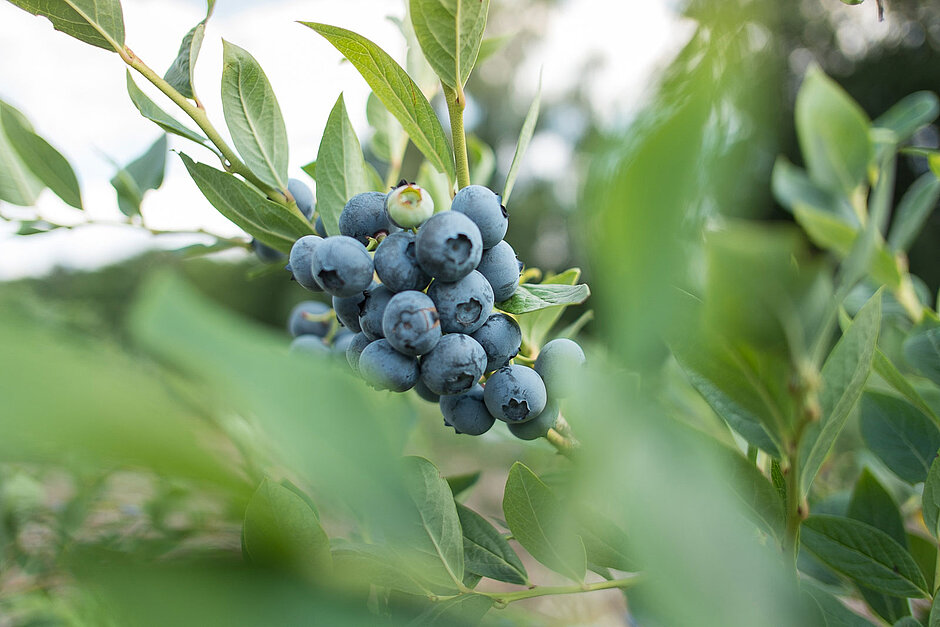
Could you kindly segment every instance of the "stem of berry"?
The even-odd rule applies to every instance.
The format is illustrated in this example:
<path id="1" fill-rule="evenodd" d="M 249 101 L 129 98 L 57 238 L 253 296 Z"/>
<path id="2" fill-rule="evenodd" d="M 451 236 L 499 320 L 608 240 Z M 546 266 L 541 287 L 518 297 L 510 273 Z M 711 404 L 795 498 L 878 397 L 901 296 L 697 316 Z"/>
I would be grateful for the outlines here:
<path id="1" fill-rule="evenodd" d="M 643 575 L 638 573 L 625 578 L 609 580 L 593 583 L 586 583 L 563 586 L 536 586 L 529 589 L 516 592 L 500 593 L 474 592 L 491 598 L 497 607 L 504 607 L 511 602 L 543 596 L 569 594 L 611 589 L 627 589 L 643 581 Z"/>
<path id="2" fill-rule="evenodd" d="M 457 185 L 458 190 L 470 185 L 469 164 L 463 118 L 463 113 L 466 102 L 461 89 L 460 93 L 442 83 L 443 90 L 448 107 L 451 126 L 456 167 Z"/>

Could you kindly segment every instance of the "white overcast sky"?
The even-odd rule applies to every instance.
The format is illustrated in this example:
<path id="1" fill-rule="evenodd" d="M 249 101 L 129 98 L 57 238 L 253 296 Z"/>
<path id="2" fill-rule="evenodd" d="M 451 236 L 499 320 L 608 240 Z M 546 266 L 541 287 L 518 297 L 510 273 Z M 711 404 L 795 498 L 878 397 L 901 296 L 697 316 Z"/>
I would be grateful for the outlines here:
<path id="1" fill-rule="evenodd" d="M 0 2 L 0 98 L 23 111 L 39 131 L 70 160 L 80 179 L 87 216 L 96 220 L 120 221 L 114 190 L 108 182 L 115 170 L 108 157 L 125 164 L 141 153 L 159 136 L 159 130 L 137 113 L 126 94 L 124 65 L 117 55 L 86 45 L 52 29 L 48 21 L 32 16 L 6 2 Z M 390 0 L 219 0 L 209 24 L 196 72 L 196 86 L 217 128 L 224 132 L 219 90 L 223 38 L 248 50 L 261 63 L 278 97 L 289 133 L 291 175 L 308 180 L 299 167 L 316 157 L 317 146 L 330 109 L 342 90 L 353 124 L 364 137 L 367 85 L 330 45 L 296 20 L 332 23 L 358 31 L 401 59 L 405 47 L 397 28 L 385 17 L 402 14 L 402 3 Z M 604 58 L 586 88 L 591 102 L 602 116 L 612 120 L 636 104 L 664 56 L 675 50 L 688 31 L 665 0 L 614 2 L 606 0 L 567 0 L 553 11 L 540 41 L 520 67 L 514 96 L 527 103 L 534 93 L 539 67 L 545 67 L 543 97 L 546 101 L 571 89 L 587 59 Z M 125 258 L 148 247 L 179 245 L 180 239 L 155 238 L 138 229 L 119 226 L 96 226 L 18 238 L 0 223 L 0 280 L 44 274 L 56 266 L 88 268 Z M 204 17 L 205 0 L 123 0 L 127 45 L 161 74 L 174 59 L 183 34 Z M 240 231 L 211 208 L 190 180 L 176 155 L 170 154 L 164 187 L 147 195 L 142 209 L 150 227 L 165 229 L 204 228 L 223 235 L 238 235 Z M 47 190 L 37 204 L 42 215 L 69 223 L 75 221 L 75 214 Z M 523 173 L 565 167 L 566 163 L 530 149 Z M 171 145 L 211 164 L 213 156 L 172 135 Z M 175 114 L 173 106 L 140 77 L 135 79 L 163 109 Z M 487 33 L 505 34 L 498 24 L 489 24 Z M 26 215 L 7 204 L 4 213 Z"/>

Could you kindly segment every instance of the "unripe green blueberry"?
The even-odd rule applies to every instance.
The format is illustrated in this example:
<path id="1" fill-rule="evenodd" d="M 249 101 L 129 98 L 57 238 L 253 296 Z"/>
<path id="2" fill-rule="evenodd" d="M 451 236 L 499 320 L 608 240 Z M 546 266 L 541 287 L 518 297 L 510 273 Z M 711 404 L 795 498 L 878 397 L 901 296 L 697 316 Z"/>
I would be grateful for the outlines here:
<path id="1" fill-rule="evenodd" d="M 434 202 L 428 191 L 414 184 L 404 182 L 400 186 L 390 192 L 386 198 L 386 211 L 389 218 L 392 223 L 402 228 L 411 228 L 421 226 L 434 212 Z"/>

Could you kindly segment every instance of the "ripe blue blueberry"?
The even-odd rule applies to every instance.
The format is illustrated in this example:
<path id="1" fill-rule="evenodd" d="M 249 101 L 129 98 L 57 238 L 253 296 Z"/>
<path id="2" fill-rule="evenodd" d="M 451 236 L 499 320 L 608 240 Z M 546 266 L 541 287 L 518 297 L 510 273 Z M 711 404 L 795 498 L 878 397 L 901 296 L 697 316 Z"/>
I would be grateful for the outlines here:
<path id="1" fill-rule="evenodd" d="M 362 352 L 358 361 L 359 375 L 375 389 L 383 389 L 398 392 L 403 392 L 415 386 L 419 377 L 419 365 L 416 358 L 404 355 L 394 349 L 386 339 L 381 339 L 369 344 Z"/>
<path id="2" fill-rule="evenodd" d="M 517 355 L 521 347 L 522 335 L 518 323 L 508 315 L 501 313 L 494 313 L 488 317 L 482 326 L 471 335 L 485 350 L 487 357 L 486 372 L 494 371 L 508 364 L 509 360 Z"/>
<path id="3" fill-rule="evenodd" d="M 334 337 L 330 346 L 330 354 L 344 365 L 347 365 L 346 352 L 356 335 L 357 334 L 353 332 L 342 328 Z"/>
<path id="4" fill-rule="evenodd" d="M 551 398 L 564 398 L 570 395 L 577 382 L 578 372 L 586 361 L 584 353 L 580 346 L 570 339 L 560 338 L 546 343 L 541 349 L 534 365 L 535 370 L 542 378 Z"/>
<path id="5" fill-rule="evenodd" d="M 480 344 L 467 335 L 455 333 L 444 335 L 434 348 L 421 359 L 421 376 L 427 388 L 433 393 L 442 395 L 457 394 L 468 390 L 474 386 L 483 374 L 486 362 L 486 354 Z"/>
<path id="6" fill-rule="evenodd" d="M 452 283 L 435 280 L 428 289 L 428 295 L 434 302 L 440 316 L 442 331 L 446 333 L 473 333 L 484 324 L 492 309 L 494 302 L 492 287 L 479 272 L 473 271 L 465 277 Z"/>
<path id="7" fill-rule="evenodd" d="M 384 285 L 394 292 L 399 292 L 409 290 L 424 290 L 428 285 L 431 279 L 419 266 L 416 256 L 415 234 L 409 231 L 401 231 L 392 234 L 385 238 L 375 250 L 374 261 L 375 271 Z"/>
<path id="8" fill-rule="evenodd" d="M 347 362 L 350 368 L 354 373 L 359 374 L 359 360 L 363 351 L 372 341 L 362 333 L 356 333 L 353 337 L 346 349 L 346 356 Z"/>
<path id="9" fill-rule="evenodd" d="M 288 182 L 288 191 L 293 197 L 300 211 L 308 221 L 312 219 L 314 213 L 315 205 L 314 195 L 308 186 L 298 179 L 292 178 Z"/>
<path id="10" fill-rule="evenodd" d="M 293 354 L 314 354 L 325 355 L 329 354 L 330 348 L 324 342 L 322 337 L 315 335 L 300 335 L 293 340 L 288 351 Z"/>
<path id="11" fill-rule="evenodd" d="M 495 417 L 508 423 L 520 423 L 533 419 L 543 411 L 547 402 L 546 387 L 538 373 L 531 368 L 519 365 L 511 365 L 502 368 L 490 376 L 485 385 L 485 403 L 491 414 Z"/>
<path id="12" fill-rule="evenodd" d="M 367 244 L 370 237 L 377 239 L 380 235 L 386 235 L 399 230 L 389 220 L 385 210 L 385 194 L 381 192 L 365 192 L 353 196 L 346 204 L 339 218 L 339 229 L 341 234 L 357 239 L 363 244 Z"/>
<path id="13" fill-rule="evenodd" d="M 315 335 L 323 338 L 329 331 L 330 323 L 327 315 L 331 309 L 326 304 L 316 301 L 305 301 L 296 305 L 292 310 L 288 319 L 288 330 L 292 337 L 298 337 L 304 335 Z"/>
<path id="14" fill-rule="evenodd" d="M 312 273 L 316 280 L 325 291 L 333 296 L 352 296 L 367 289 L 372 282 L 374 271 L 372 258 L 361 243 L 350 237 L 338 236 L 324 239 L 315 247 L 311 256 Z"/>
<path id="15" fill-rule="evenodd" d="M 550 401 L 539 415 L 529 421 L 522 423 L 508 423 L 508 429 L 514 436 L 523 440 L 534 440 L 538 438 L 543 437 L 547 434 L 549 429 L 554 428 L 559 414 L 559 408 L 557 403 Z"/>
<path id="16" fill-rule="evenodd" d="M 383 285 L 379 285 L 365 291 L 363 300 L 359 305 L 359 324 L 362 332 L 373 341 L 384 337 L 383 324 L 383 318 L 385 310 L 394 293 Z"/>
<path id="17" fill-rule="evenodd" d="M 518 287 L 520 279 L 519 262 L 513 249 L 506 241 L 501 241 L 493 247 L 484 251 L 477 269 L 487 280 L 492 287 L 495 302 L 499 303 L 507 300 L 513 295 Z"/>
<path id="18" fill-rule="evenodd" d="M 480 261 L 483 249 L 479 228 L 464 214 L 452 211 L 444 211 L 434 215 L 421 226 L 416 237 L 416 257 L 422 269 L 432 277 L 445 281 L 451 282 L 459 280 L 474 270 Z"/>
<path id="19" fill-rule="evenodd" d="M 383 314 L 383 332 L 385 337 L 392 346 L 401 353 L 412 356 L 422 355 L 430 351 L 438 342 L 442 336 L 438 313 L 432 300 L 422 292 L 414 291 L 404 291 L 394 295 L 387 305 Z"/>
<path id="20" fill-rule="evenodd" d="M 263 243 L 256 239 L 252 239 L 251 244 L 252 248 L 259 260 L 265 263 L 276 263 L 282 261 L 285 257 L 285 255 L 279 251 Z"/>
<path id="21" fill-rule="evenodd" d="M 360 310 L 360 306 L 365 299 L 365 293 L 362 292 L 346 297 L 333 297 L 332 302 L 336 316 L 340 323 L 346 328 L 355 333 L 362 331 L 359 320 Z M 373 282 L 369 289 L 373 289 L 378 287 L 378 283 Z"/>
<path id="22" fill-rule="evenodd" d="M 404 228 L 418 227 L 434 213 L 434 202 L 430 194 L 419 186 L 402 181 L 399 185 L 386 196 L 386 211 L 391 222 L 397 226 Z"/>
<path id="23" fill-rule="evenodd" d="M 327 238 L 327 233 L 321 217 L 318 213 L 315 223 L 314 227 L 316 234 L 323 238 Z"/>
<path id="24" fill-rule="evenodd" d="M 495 422 L 495 418 L 489 413 L 484 402 L 484 391 L 482 386 L 478 384 L 464 393 L 440 397 L 439 405 L 444 419 L 445 425 L 453 427 L 456 433 L 476 436 L 481 435 L 489 430 Z"/>
<path id="25" fill-rule="evenodd" d="M 312 269 L 312 256 L 314 248 L 324 240 L 316 235 L 308 235 L 302 237 L 295 242 L 291 249 L 289 259 L 289 268 L 298 284 L 311 291 L 318 292 L 322 292 L 322 288 L 313 276 Z"/>
<path id="26" fill-rule="evenodd" d="M 428 389 L 422 378 L 420 378 L 416 384 L 414 389 L 418 396 L 424 400 L 433 403 L 438 403 L 441 397 L 437 394 Z"/>
<path id="27" fill-rule="evenodd" d="M 501 197 L 482 185 L 471 185 L 461 189 L 454 198 L 450 210 L 465 214 L 477 225 L 481 233 L 484 248 L 488 249 L 494 246 L 503 239 L 508 228 L 508 215 L 505 208 L 501 203 Z"/>

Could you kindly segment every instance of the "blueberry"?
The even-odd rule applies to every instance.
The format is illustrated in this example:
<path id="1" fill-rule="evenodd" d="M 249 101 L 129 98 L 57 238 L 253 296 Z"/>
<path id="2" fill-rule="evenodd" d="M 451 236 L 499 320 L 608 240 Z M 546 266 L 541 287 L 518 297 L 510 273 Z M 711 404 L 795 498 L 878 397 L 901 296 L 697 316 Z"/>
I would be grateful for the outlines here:
<path id="1" fill-rule="evenodd" d="M 323 338 L 317 335 L 298 335 L 291 343 L 289 351 L 293 354 L 318 354 L 325 355 L 330 352 L 330 348 L 324 343 Z"/>
<path id="2" fill-rule="evenodd" d="M 372 258 L 361 243 L 350 237 L 337 236 L 324 239 L 315 247 L 311 256 L 313 275 L 324 290 L 333 296 L 352 296 L 367 289 L 372 282 L 374 271 Z"/>
<path id="3" fill-rule="evenodd" d="M 366 347 L 372 342 L 364 333 L 355 333 L 346 350 L 346 356 L 347 362 L 350 368 L 354 373 L 359 374 L 359 369 L 358 365 L 361 354 Z"/>
<path id="4" fill-rule="evenodd" d="M 375 271 L 384 285 L 394 292 L 399 292 L 409 290 L 424 290 L 428 285 L 431 279 L 420 267 L 416 258 L 415 234 L 409 231 L 401 231 L 392 234 L 385 238 L 376 249 L 374 257 Z"/>
<path id="5" fill-rule="evenodd" d="M 487 357 L 486 372 L 496 370 L 508 364 L 509 360 L 517 355 L 521 347 L 522 335 L 518 323 L 508 315 L 501 313 L 494 313 L 488 317 L 482 326 L 471 335 L 485 350 Z"/>
<path id="6" fill-rule="evenodd" d="M 446 425 L 453 427 L 456 433 L 476 436 L 481 435 L 489 430 L 495 422 L 495 418 L 489 413 L 484 402 L 484 391 L 482 386 L 478 384 L 462 394 L 444 396 L 440 397 L 439 405 Z"/>
<path id="7" fill-rule="evenodd" d="M 291 248 L 289 259 L 289 267 L 295 280 L 302 286 L 311 291 L 318 292 L 322 292 L 322 288 L 313 276 L 312 269 L 312 256 L 314 248 L 324 240 L 316 235 L 307 235 L 297 240 Z"/>
<path id="8" fill-rule="evenodd" d="M 536 417 L 524 423 L 508 423 L 508 429 L 513 435 L 523 440 L 534 440 L 538 438 L 543 437 L 547 434 L 549 429 L 554 428 L 556 422 L 559 414 L 559 408 L 557 402 L 549 402 L 540 414 Z"/>
<path id="9" fill-rule="evenodd" d="M 359 332 L 362 330 L 359 322 L 360 306 L 365 299 L 365 292 L 360 292 L 352 296 L 344 297 L 333 297 L 332 302 L 337 318 L 342 325 L 353 332 Z M 369 289 L 378 288 L 378 284 L 373 282 Z"/>
<path id="10" fill-rule="evenodd" d="M 357 239 L 363 244 L 367 244 L 370 237 L 377 238 L 381 235 L 387 235 L 400 230 L 389 221 L 385 208 L 385 202 L 386 194 L 379 192 L 365 192 L 353 196 L 346 204 L 339 218 L 339 229 L 341 234 Z"/>
<path id="11" fill-rule="evenodd" d="M 320 237 L 325 238 L 327 237 L 327 233 L 324 225 L 322 219 L 322 217 L 318 214 L 315 221 L 314 230 Z"/>
<path id="12" fill-rule="evenodd" d="M 535 370 L 542 378 L 551 398 L 564 398 L 571 394 L 577 378 L 577 373 L 586 361 L 584 353 L 580 346 L 570 339 L 561 338 L 550 341 L 543 346 L 534 365 Z"/>
<path id="13" fill-rule="evenodd" d="M 386 196 L 386 211 L 391 222 L 397 226 L 404 228 L 418 227 L 434 214 L 434 202 L 430 194 L 419 186 L 402 181 L 399 185 Z"/>
<path id="14" fill-rule="evenodd" d="M 508 216 L 505 208 L 501 203 L 501 197 L 482 185 L 471 185 L 461 189 L 455 196 L 451 206 L 451 210 L 465 214 L 477 225 L 481 233 L 484 248 L 489 249 L 501 241 L 507 232 L 508 224 Z"/>
<path id="15" fill-rule="evenodd" d="M 429 352 L 438 342 L 442 336 L 438 313 L 432 300 L 426 294 L 416 291 L 404 291 L 394 295 L 388 303 L 383 314 L 383 332 L 385 337 L 395 349 L 406 355 L 417 356 Z"/>
<path id="16" fill-rule="evenodd" d="M 422 378 L 420 378 L 416 384 L 414 389 L 418 396 L 424 400 L 433 403 L 438 403 L 441 397 L 427 388 Z"/>
<path id="17" fill-rule="evenodd" d="M 293 338 L 305 335 L 315 335 L 322 338 L 328 333 L 330 326 L 327 314 L 331 310 L 326 304 L 316 301 L 305 301 L 296 305 L 292 310 L 288 319 L 288 330 Z"/>
<path id="18" fill-rule="evenodd" d="M 333 338 L 330 347 L 330 351 L 334 356 L 345 364 L 346 363 L 346 351 L 349 346 L 356 335 L 356 333 L 342 328 Z"/>
<path id="19" fill-rule="evenodd" d="M 376 389 L 385 389 L 397 392 L 403 392 L 415 386 L 419 377 L 419 365 L 416 358 L 404 355 L 395 350 L 387 340 L 381 339 L 369 344 L 361 353 L 358 364 L 360 376 Z"/>
<path id="20" fill-rule="evenodd" d="M 450 283 L 435 280 L 428 289 L 428 295 L 434 302 L 440 316 L 442 331 L 446 333 L 473 333 L 485 323 L 492 310 L 494 301 L 492 288 L 481 273 L 473 271 L 469 274 L 456 282 Z"/>
<path id="21" fill-rule="evenodd" d="M 484 251 L 477 269 L 487 280 L 492 287 L 495 302 L 499 303 L 507 300 L 514 294 L 519 284 L 520 279 L 519 262 L 513 249 L 506 241 L 501 241 L 493 247 Z"/>
<path id="22" fill-rule="evenodd" d="M 361 330 L 366 336 L 373 340 L 384 338 L 383 323 L 383 318 L 385 310 L 394 293 L 383 285 L 379 285 L 365 291 L 363 300 L 359 305 L 359 322 Z"/>
<path id="23" fill-rule="evenodd" d="M 538 373 L 531 368 L 519 365 L 511 365 L 502 368 L 490 376 L 485 387 L 485 403 L 491 414 L 495 417 L 508 423 L 516 422 L 520 423 L 533 419 L 543 411 L 547 402 L 546 387 Z"/>
<path id="24" fill-rule="evenodd" d="M 300 211 L 308 221 L 312 219 L 315 207 L 314 195 L 308 186 L 298 179 L 292 178 L 288 180 L 288 191 L 293 197 Z"/>
<path id="25" fill-rule="evenodd" d="M 285 259 L 285 255 L 279 251 L 263 243 L 256 239 L 252 239 L 251 244 L 253 250 L 260 261 L 264 263 L 278 263 Z"/>
<path id="26" fill-rule="evenodd" d="M 461 393 L 473 387 L 483 374 L 486 362 L 486 354 L 480 344 L 467 335 L 454 333 L 443 336 L 434 348 L 421 359 L 421 377 L 427 388 L 433 393 L 444 395 Z"/>
<path id="27" fill-rule="evenodd" d="M 416 237 L 416 256 L 419 264 L 426 273 L 435 278 L 450 282 L 456 281 L 473 271 L 480 262 L 483 249 L 479 228 L 464 214 L 452 211 L 444 211 L 434 215 L 421 226 Z"/>

